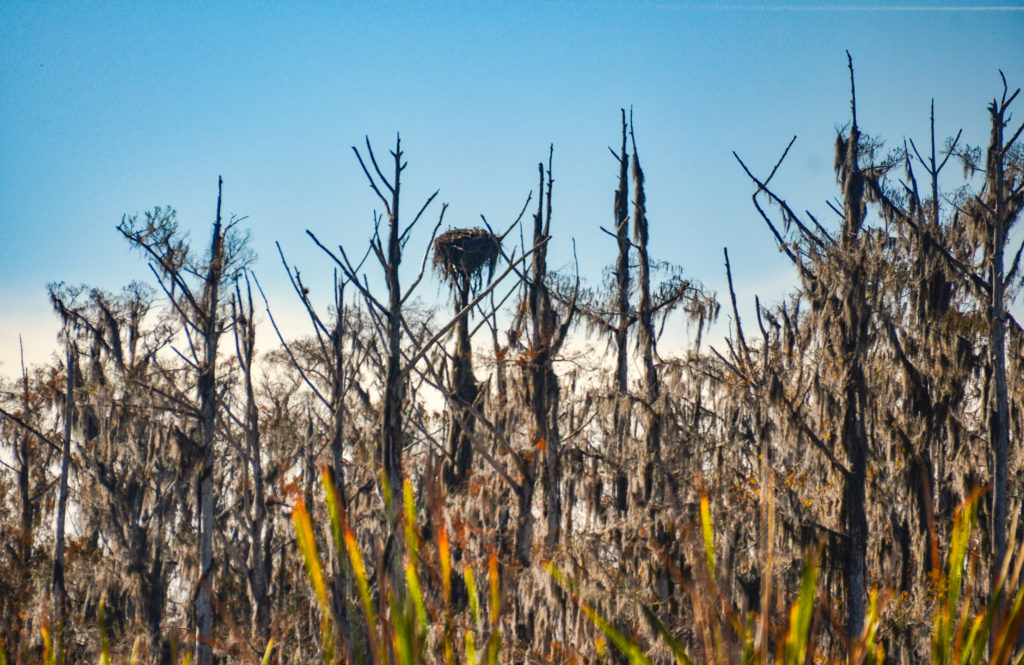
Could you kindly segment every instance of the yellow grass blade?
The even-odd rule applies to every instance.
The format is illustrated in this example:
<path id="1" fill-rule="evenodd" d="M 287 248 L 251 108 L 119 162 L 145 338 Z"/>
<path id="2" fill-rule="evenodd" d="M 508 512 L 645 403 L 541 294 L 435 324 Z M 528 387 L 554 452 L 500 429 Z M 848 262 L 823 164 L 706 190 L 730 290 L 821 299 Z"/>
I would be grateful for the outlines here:
<path id="1" fill-rule="evenodd" d="M 368 630 L 372 658 L 376 663 L 378 651 L 378 643 L 377 638 L 378 632 L 377 619 L 370 590 L 365 566 L 359 546 L 354 533 L 347 524 L 344 529 L 344 539 L 345 545 L 353 571 L 363 608 Z"/>
<path id="2" fill-rule="evenodd" d="M 261 665 L 269 665 L 273 650 L 275 645 L 273 637 L 271 637 L 268 642 L 265 651 L 264 655 L 261 661 Z"/>
<path id="3" fill-rule="evenodd" d="M 706 492 L 702 492 L 700 502 L 700 513 L 702 532 L 709 575 L 712 580 L 716 580 L 716 565 L 714 547 L 714 540 L 713 527 L 710 512 L 709 500 Z"/>
<path id="4" fill-rule="evenodd" d="M 474 636 L 472 630 L 468 629 L 465 632 L 464 639 L 465 643 L 466 665 L 478 665 L 478 657 L 476 651 Z M 5 663 L 0 663 L 0 665 L 5 665 Z"/>
<path id="5" fill-rule="evenodd" d="M 304 501 L 300 497 L 292 511 L 292 519 L 296 534 L 297 543 L 305 565 L 310 582 L 323 612 L 329 612 L 326 590 L 322 567 L 317 550 L 311 520 Z"/>
<path id="6" fill-rule="evenodd" d="M 105 610 L 105 595 L 101 598 L 98 610 L 98 622 L 100 634 L 101 648 L 100 661 L 100 665 L 111 665 L 109 641 L 106 633 Z"/>
<path id="7" fill-rule="evenodd" d="M 134 641 L 129 661 L 129 665 L 137 665 L 139 661 L 138 659 L 140 643 L 141 643 L 141 637 L 136 637 Z"/>

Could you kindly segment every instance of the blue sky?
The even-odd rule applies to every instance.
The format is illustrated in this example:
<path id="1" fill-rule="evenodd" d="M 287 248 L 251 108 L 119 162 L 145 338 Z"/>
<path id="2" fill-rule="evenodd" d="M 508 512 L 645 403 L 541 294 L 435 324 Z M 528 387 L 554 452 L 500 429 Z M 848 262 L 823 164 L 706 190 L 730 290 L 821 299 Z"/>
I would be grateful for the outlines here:
<path id="1" fill-rule="evenodd" d="M 0 2 L 0 360 L 9 372 L 23 332 L 28 360 L 41 362 L 55 345 L 55 323 L 44 294 L 47 282 L 64 281 L 115 289 L 150 272 L 114 229 L 123 215 L 171 204 L 198 246 L 206 239 L 215 204 L 217 175 L 225 177 L 224 210 L 248 216 L 259 275 L 282 318 L 291 319 L 295 307 L 273 245 L 278 240 L 315 289 L 328 294 L 331 265 L 303 234 L 309 227 L 324 241 L 362 254 L 377 204 L 349 148 L 368 135 L 382 154 L 400 131 L 409 165 L 405 173 L 406 212 L 439 187 L 450 225 L 476 225 L 482 212 L 497 227 L 511 221 L 536 181 L 536 165 L 554 142 L 553 263 L 567 265 L 575 237 L 582 275 L 595 282 L 614 257 L 614 243 L 597 229 L 609 225 L 617 168 L 606 147 L 618 143 L 619 107 L 632 105 L 645 172 L 654 251 L 721 293 L 724 283 L 721 249 L 728 245 L 743 306 L 751 308 L 754 292 L 777 299 L 792 277 L 748 200 L 751 188 L 730 153 L 734 150 L 763 174 L 795 133 L 799 139 L 775 183 L 793 204 L 820 213 L 835 190 L 831 154 L 835 128 L 848 120 L 849 106 L 845 49 L 852 53 L 857 73 L 858 117 L 863 129 L 896 145 L 907 135 L 926 142 L 929 100 L 935 99 L 939 137 L 963 128 L 969 143 L 986 143 L 987 102 L 1000 91 L 1000 67 L 1013 88 L 1024 85 L 1024 3 L 905 3 L 518 2 L 514 3 L 236 3 Z M 431 225 L 409 243 L 407 266 L 413 273 Z M 421 286 L 424 300 L 444 297 L 435 280 Z"/>

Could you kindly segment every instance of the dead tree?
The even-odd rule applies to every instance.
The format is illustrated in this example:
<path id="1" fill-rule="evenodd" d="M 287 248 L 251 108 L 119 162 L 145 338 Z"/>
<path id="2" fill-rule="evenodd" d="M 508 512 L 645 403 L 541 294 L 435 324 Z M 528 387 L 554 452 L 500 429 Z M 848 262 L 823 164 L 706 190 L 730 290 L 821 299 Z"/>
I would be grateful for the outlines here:
<path id="1" fill-rule="evenodd" d="M 64 622 L 68 603 L 65 579 L 65 524 L 68 494 L 68 480 L 71 457 L 71 443 L 74 416 L 75 348 L 71 340 L 66 340 L 67 347 L 66 358 L 66 378 L 64 418 L 64 426 L 58 487 L 57 508 L 55 521 L 52 590 L 52 601 L 54 612 L 54 622 L 56 629 L 57 652 L 61 653 L 65 645 L 64 636 Z"/>
<path id="2" fill-rule="evenodd" d="M 553 548 L 560 540 L 563 514 L 561 498 L 561 441 L 559 427 L 559 382 L 553 363 L 565 340 L 576 310 L 576 288 L 562 316 L 556 312 L 548 285 L 547 246 L 550 235 L 553 178 L 551 170 L 554 146 L 549 151 L 547 171 L 543 162 L 539 164 L 538 205 L 533 224 L 533 256 L 527 289 L 527 305 L 530 317 L 530 337 L 524 360 L 527 378 L 527 398 L 532 411 L 534 430 L 529 440 L 533 448 L 531 462 L 523 479 L 517 543 L 521 558 L 529 560 L 528 552 L 532 522 L 530 512 L 538 462 L 542 459 L 541 478 L 545 493 L 544 510 L 547 525 L 545 543 L 547 548 Z"/>
<path id="3" fill-rule="evenodd" d="M 827 398 L 835 405 L 839 427 L 838 437 L 846 463 L 830 456 L 830 462 L 841 475 L 843 483 L 842 520 L 844 528 L 843 567 L 847 636 L 852 639 L 861 634 L 865 613 L 866 571 L 868 531 L 866 511 L 866 494 L 868 451 L 867 410 L 870 406 L 864 369 L 870 343 L 873 320 L 873 302 L 868 290 L 875 292 L 877 261 L 871 258 L 871 238 L 865 227 L 867 188 L 860 157 L 864 142 L 857 120 L 852 58 L 847 53 L 851 94 L 851 123 L 847 132 L 837 134 L 835 168 L 842 195 L 842 208 L 835 211 L 841 217 L 839 238 L 834 238 L 812 218 L 814 229 L 802 221 L 783 200 L 768 189 L 768 184 L 785 157 L 785 152 L 764 182 L 759 180 L 740 162 L 757 187 L 753 200 L 755 207 L 774 235 L 780 247 L 797 267 L 817 319 L 823 345 L 839 372 L 835 393 Z M 758 199 L 763 193 L 773 205 L 779 207 L 787 229 L 794 225 L 800 233 L 795 247 L 785 241 Z"/>
<path id="4" fill-rule="evenodd" d="M 650 232 L 647 216 L 643 169 L 640 164 L 631 113 L 628 124 L 622 109 L 622 146 L 620 152 L 611 151 L 619 164 L 619 180 L 614 199 L 615 233 L 602 227 L 602 231 L 616 239 L 618 253 L 612 275 L 610 307 L 596 301 L 579 303 L 577 309 L 589 328 L 609 337 L 616 350 L 613 420 L 620 455 L 626 456 L 626 435 L 630 428 L 630 409 L 633 404 L 640 405 L 646 461 L 642 463 L 640 498 L 645 504 L 653 491 L 653 475 L 661 445 L 664 412 L 660 401 L 662 392 L 656 364 L 658 329 L 671 313 L 683 309 L 690 322 L 698 324 L 698 345 L 705 323 L 717 316 L 717 303 L 698 281 L 684 278 L 679 267 L 653 261 L 648 248 Z M 640 395 L 631 395 L 628 382 L 629 336 L 636 327 L 636 349 L 642 362 Z M 629 481 L 624 464 L 620 464 L 614 478 L 615 506 L 620 513 L 627 510 Z M 629 235 L 630 209 L 628 195 L 630 174 L 633 182 L 632 242 Z M 652 285 L 652 274 L 660 270 L 669 272 L 667 279 Z M 635 251 L 637 256 L 635 285 L 630 254 Z M 559 300 L 567 302 L 570 296 L 556 294 Z M 632 155 L 627 151 L 627 140 L 631 143 Z"/>
<path id="5" fill-rule="evenodd" d="M 175 413 L 184 408 L 194 413 L 191 397 L 177 392 L 173 370 L 158 367 L 156 356 L 167 344 L 174 331 L 162 322 L 149 322 L 153 298 L 148 288 L 133 282 L 116 297 L 99 291 L 50 285 L 50 298 L 63 323 L 68 343 L 88 349 L 88 371 L 80 370 L 78 352 L 68 360 L 75 379 L 70 389 L 82 396 L 70 400 L 75 410 L 69 417 L 81 433 L 84 445 L 75 446 L 75 458 L 82 464 L 77 476 L 76 511 L 89 530 L 101 531 L 113 554 L 103 567 L 123 578 L 126 594 L 119 609 L 146 629 L 150 653 L 157 662 L 165 663 L 170 661 L 170 640 L 161 627 L 171 578 L 175 567 L 165 543 L 174 536 L 165 532 L 175 509 L 184 502 L 188 474 L 195 466 L 188 455 L 174 455 Z M 113 589 L 89 589 L 95 595 Z M 88 598 L 78 601 L 88 606 Z"/>
<path id="6" fill-rule="evenodd" d="M 254 366 L 256 343 L 256 328 L 251 283 L 245 274 L 246 290 L 243 295 L 239 282 L 235 282 L 234 297 L 231 301 L 231 317 L 236 355 L 242 374 L 242 386 L 244 394 L 244 412 L 238 420 L 244 433 L 243 466 L 251 476 L 251 488 L 243 492 L 244 523 L 249 533 L 247 559 L 245 566 L 248 587 L 252 608 L 251 632 L 260 644 L 269 640 L 270 616 L 270 599 L 272 522 L 268 518 L 266 509 L 267 501 L 258 409 L 254 384 Z"/>
<path id="7" fill-rule="evenodd" d="M 992 579 L 994 585 L 999 576 L 1006 550 L 1008 448 L 1010 436 L 1010 418 L 1007 385 L 1006 339 L 1007 333 L 1007 287 L 1017 275 L 1020 264 L 1021 250 L 1017 252 L 1007 274 L 1005 263 L 1006 243 L 1024 205 L 1024 162 L 1019 151 L 1013 152 L 1014 145 L 1024 130 L 1024 123 L 1007 140 L 1003 134 L 1010 122 L 1009 107 L 1020 92 L 1020 88 L 1009 95 L 1004 75 L 1002 97 L 992 100 L 988 108 L 991 122 L 991 133 L 985 161 L 985 183 L 983 192 L 974 199 L 981 227 L 986 232 L 984 243 L 988 289 L 990 296 L 989 317 L 989 360 L 992 384 L 989 406 L 989 434 L 993 463 L 993 492 L 991 517 L 992 549 Z"/>
<path id="8" fill-rule="evenodd" d="M 450 230 L 438 236 L 434 242 L 434 268 L 450 286 L 458 315 L 456 327 L 456 345 L 452 358 L 451 381 L 456 404 L 449 412 L 450 416 L 447 450 L 448 456 L 445 465 L 445 481 L 451 487 L 457 487 L 465 481 L 472 467 L 472 441 L 473 419 L 467 417 L 467 408 L 476 404 L 480 391 L 473 370 L 468 306 L 471 294 L 478 289 L 486 271 L 488 281 L 493 277 L 494 269 L 500 253 L 500 239 L 488 230 L 480 228 Z"/>
<path id="9" fill-rule="evenodd" d="M 359 335 L 355 331 L 352 313 L 345 299 L 345 290 L 350 280 L 335 273 L 332 293 L 333 299 L 331 317 L 325 317 L 320 314 L 310 298 L 310 289 L 303 281 L 298 267 L 290 266 L 279 244 L 278 252 L 294 291 L 302 303 L 311 323 L 313 334 L 308 346 L 315 357 L 308 362 L 301 360 L 294 343 L 284 340 L 264 293 L 263 297 L 267 314 L 289 362 L 315 397 L 330 414 L 327 424 L 327 435 L 331 461 L 330 476 L 343 509 L 348 510 L 345 433 L 348 419 L 348 400 L 353 389 L 362 404 L 369 405 L 370 397 L 357 381 L 361 366 L 367 359 L 370 350 L 359 343 Z M 331 561 L 332 607 L 346 647 L 351 651 L 357 634 L 366 630 L 356 624 L 360 615 L 352 593 L 352 573 L 345 553 L 334 552 Z M 333 548 L 333 538 L 328 540 Z"/>
<path id="10" fill-rule="evenodd" d="M 218 198 L 208 254 L 203 260 L 197 261 L 178 232 L 173 213 L 149 212 L 143 220 L 135 216 L 123 219 L 118 229 L 130 243 L 150 259 L 150 266 L 177 313 L 188 348 L 179 354 L 193 372 L 195 379 L 197 421 L 199 436 L 197 444 L 202 456 L 198 476 L 199 498 L 199 568 L 195 581 L 196 637 L 196 665 L 208 665 L 212 662 L 213 588 L 215 583 L 212 573 L 215 505 L 217 500 L 215 488 L 215 448 L 220 400 L 217 385 L 217 361 L 220 336 L 228 322 L 221 312 L 226 299 L 222 289 L 224 282 L 237 276 L 249 257 L 245 247 L 245 237 L 237 234 L 238 219 L 223 220 L 221 215 L 222 179 L 218 179 Z"/>

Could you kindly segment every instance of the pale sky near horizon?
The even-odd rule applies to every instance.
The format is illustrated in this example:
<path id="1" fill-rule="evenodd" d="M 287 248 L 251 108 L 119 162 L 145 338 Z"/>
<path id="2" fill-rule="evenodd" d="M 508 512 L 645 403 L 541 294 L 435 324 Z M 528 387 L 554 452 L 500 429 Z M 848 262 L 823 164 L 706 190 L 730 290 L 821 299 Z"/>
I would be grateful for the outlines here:
<path id="1" fill-rule="evenodd" d="M 1000 68 L 1013 89 L 1024 86 L 1024 2 L 791 2 L 242 3 L 0 2 L 0 374 L 16 371 L 19 333 L 24 334 L 26 361 L 42 362 L 56 346 L 56 319 L 46 299 L 46 283 L 61 281 L 116 290 L 134 278 L 153 282 L 145 261 L 114 230 L 122 215 L 172 205 L 198 247 L 205 242 L 215 207 L 217 175 L 224 176 L 224 212 L 246 215 L 259 261 L 253 267 L 284 320 L 296 317 L 295 302 L 273 245 L 277 240 L 317 293 L 328 294 L 332 265 L 303 233 L 309 228 L 328 244 L 362 255 L 378 205 L 350 149 L 368 135 L 383 156 L 400 131 L 406 159 L 404 211 L 411 214 L 434 188 L 449 206 L 445 227 L 476 225 L 482 212 L 495 227 L 505 227 L 536 183 L 536 166 L 554 143 L 553 265 L 569 266 L 574 238 L 582 275 L 594 284 L 615 255 L 615 243 L 598 229 L 610 224 L 617 169 L 606 147 L 619 141 L 619 108 L 632 106 L 645 174 L 653 251 L 723 295 L 722 247 L 728 245 L 742 308 L 752 313 L 754 293 L 775 300 L 793 277 L 749 201 L 752 188 L 731 154 L 734 149 L 756 173 L 766 174 L 794 133 L 798 140 L 774 183 L 793 205 L 827 218 L 825 202 L 837 192 L 831 166 L 835 132 L 850 116 L 846 49 L 855 60 L 859 125 L 894 148 L 909 136 L 921 146 L 927 141 L 929 104 L 934 97 L 939 141 L 961 129 L 971 145 L 987 143 L 987 103 L 1001 91 Z M 408 244 L 407 282 L 416 269 L 439 205 Z M 446 297 L 432 276 L 419 290 L 426 302 Z M 1024 100 L 1017 100 L 1015 118 L 1024 119 Z"/>

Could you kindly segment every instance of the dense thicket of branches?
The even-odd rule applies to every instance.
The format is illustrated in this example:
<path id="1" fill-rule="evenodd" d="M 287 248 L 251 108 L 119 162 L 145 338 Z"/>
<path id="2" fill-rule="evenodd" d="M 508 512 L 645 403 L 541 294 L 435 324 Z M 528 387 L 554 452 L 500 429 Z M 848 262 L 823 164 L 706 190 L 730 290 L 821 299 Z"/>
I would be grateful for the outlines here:
<path id="1" fill-rule="evenodd" d="M 978 489 L 985 492 L 970 565 L 979 570 L 969 590 L 976 602 L 988 601 L 1005 553 L 1021 541 L 1024 334 L 1011 306 L 1023 282 L 1017 225 L 1024 202 L 1024 150 L 1010 112 L 1017 94 L 1005 87 L 988 108 L 992 131 L 985 148 L 968 146 L 959 134 L 940 146 L 932 130 L 923 150 L 910 138 L 885 154 L 858 118 L 851 63 L 851 118 L 836 135 L 834 220 L 798 213 L 771 184 L 785 158 L 763 176 L 736 156 L 754 186 L 753 207 L 765 229 L 766 252 L 778 249 L 792 261 L 799 279 L 790 297 L 776 305 L 737 303 L 727 251 L 730 332 L 708 344 L 706 330 L 719 314 L 718 300 L 678 267 L 657 261 L 654 237 L 687 219 L 648 219 L 644 176 L 632 127 L 624 112 L 617 160 L 608 277 L 596 286 L 548 270 L 547 251 L 560 238 L 552 154 L 541 164 L 532 228 L 510 235 L 532 199 L 500 237 L 487 227 L 438 234 L 444 205 L 406 289 L 398 281 L 408 239 L 435 196 L 407 223 L 399 214 L 403 153 L 396 143 L 391 177 L 385 177 L 369 142 L 357 156 L 385 211 L 374 216 L 369 248 L 337 248 L 309 235 L 338 268 L 329 308 L 319 312 L 297 270 L 281 258 L 310 320 L 310 335 L 256 349 L 255 326 L 277 327 L 271 302 L 256 308 L 245 237 L 217 210 L 209 248 L 202 257 L 191 250 L 168 208 L 125 219 L 118 229 L 151 265 L 157 288 L 134 283 L 118 293 L 52 284 L 51 300 L 64 328 L 52 363 L 3 380 L 0 404 L 0 639 L 12 662 L 37 662 L 45 627 L 75 662 L 96 657 L 101 599 L 114 651 L 127 653 L 137 636 L 148 661 L 168 663 L 182 650 L 195 648 L 198 661 L 258 658 L 273 636 L 279 662 L 318 662 L 321 623 L 289 517 L 298 501 L 311 508 L 326 555 L 332 624 L 345 655 L 374 651 L 344 553 L 336 552 L 318 479 L 323 467 L 366 557 L 379 613 L 398 611 L 386 600 L 404 583 L 403 542 L 419 541 L 432 628 L 426 638 L 441 663 L 452 625 L 471 626 L 466 585 L 445 589 L 428 561 L 450 542 L 456 566 L 485 576 L 492 553 L 500 570 L 502 605 L 490 629 L 500 629 L 502 661 L 596 660 L 595 627 L 539 564 L 550 561 L 581 585 L 578 592 L 658 654 L 652 612 L 688 649 L 706 660 L 738 660 L 741 644 L 716 632 L 711 615 L 749 620 L 758 650 L 774 654 L 805 559 L 820 554 L 822 583 L 813 634 L 820 648 L 840 655 L 865 624 L 869 593 L 876 587 L 886 599 L 879 635 L 891 662 L 918 662 L 929 647 L 939 568 L 946 559 L 954 510 Z M 431 255 L 452 290 L 452 303 L 425 310 L 412 297 Z M 403 530 L 401 509 L 383 499 L 406 478 L 416 490 L 417 530 Z M 716 536 L 717 571 L 707 565 L 698 517 L 707 497 Z M 660 340 L 670 316 L 697 331 L 688 347 Z M 385 292 L 371 292 L 363 264 L 377 260 Z M 442 594 L 453 598 L 454 613 L 440 611 Z"/>

